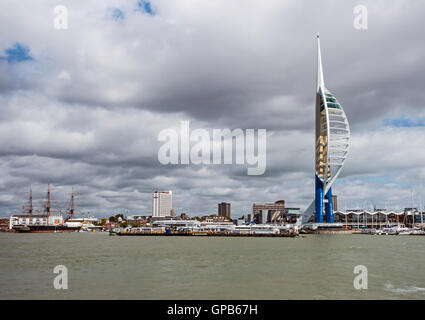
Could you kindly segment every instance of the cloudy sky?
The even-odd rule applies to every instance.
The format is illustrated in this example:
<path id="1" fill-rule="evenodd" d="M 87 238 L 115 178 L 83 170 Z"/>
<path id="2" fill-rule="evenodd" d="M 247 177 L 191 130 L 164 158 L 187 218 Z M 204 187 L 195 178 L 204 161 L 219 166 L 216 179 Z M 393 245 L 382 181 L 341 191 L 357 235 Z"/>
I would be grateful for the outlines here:
<path id="1" fill-rule="evenodd" d="M 0 217 L 18 211 L 25 204 L 31 184 L 37 207 L 45 195 L 47 183 L 51 182 L 55 207 L 64 208 L 73 185 L 81 210 L 101 216 L 123 211 L 142 214 L 151 214 L 151 193 L 155 190 L 173 190 L 175 210 L 193 215 L 216 213 L 218 201 L 232 202 L 232 215 L 236 217 L 251 211 L 253 202 L 271 202 L 284 198 L 289 206 L 307 207 L 313 197 L 314 110 L 316 78 L 316 33 L 320 32 L 326 86 L 334 93 L 344 108 L 350 123 L 352 143 L 346 164 L 334 188 L 341 209 L 376 206 L 398 209 L 411 205 L 412 193 L 415 206 L 425 199 L 425 93 L 425 48 L 424 27 L 425 2 L 421 0 L 391 1 L 361 1 L 368 11 L 368 30 L 359 30 L 353 27 L 355 1 L 302 1 L 200 0 L 102 1 L 64 0 L 60 4 L 66 6 L 68 14 L 67 29 L 56 29 L 54 8 L 59 2 L 2 0 L 0 10 Z M 161 165 L 158 160 L 158 151 L 163 142 L 158 141 L 159 131 L 168 128 L 179 129 L 181 121 L 190 121 L 191 128 L 267 129 L 267 169 L 263 176 L 247 176 L 246 167 L 234 165 Z"/>

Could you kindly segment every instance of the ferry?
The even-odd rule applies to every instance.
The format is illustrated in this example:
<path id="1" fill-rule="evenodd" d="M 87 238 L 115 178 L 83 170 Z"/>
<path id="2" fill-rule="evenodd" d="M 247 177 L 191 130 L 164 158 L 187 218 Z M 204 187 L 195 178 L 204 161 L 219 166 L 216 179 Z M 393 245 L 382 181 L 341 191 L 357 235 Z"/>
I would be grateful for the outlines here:
<path id="1" fill-rule="evenodd" d="M 155 222 L 155 226 L 151 227 L 135 228 L 128 228 L 114 233 L 119 236 L 214 236 L 218 237 L 222 236 L 227 237 L 295 237 L 299 235 L 298 229 L 294 226 L 290 225 L 281 225 L 257 224 L 234 226 L 236 225 L 220 225 L 210 224 L 202 225 L 196 221 L 187 220 L 185 221 L 169 221 Z"/>

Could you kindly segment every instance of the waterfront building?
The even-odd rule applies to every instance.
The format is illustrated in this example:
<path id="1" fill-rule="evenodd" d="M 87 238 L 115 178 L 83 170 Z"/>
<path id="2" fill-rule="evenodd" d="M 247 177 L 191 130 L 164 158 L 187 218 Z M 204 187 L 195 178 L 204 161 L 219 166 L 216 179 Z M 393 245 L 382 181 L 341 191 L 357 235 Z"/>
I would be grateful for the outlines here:
<path id="1" fill-rule="evenodd" d="M 223 202 L 218 204 L 218 216 L 230 218 L 231 212 L 230 203 L 227 203 Z"/>
<path id="2" fill-rule="evenodd" d="M 284 214 L 285 210 L 285 200 L 279 200 L 274 203 L 254 203 L 252 212 L 254 221 L 258 224 L 259 223 L 263 224 L 264 223 L 275 221 L 282 215 Z"/>
<path id="3" fill-rule="evenodd" d="M 388 211 L 384 209 L 377 209 L 373 211 L 369 211 L 357 209 L 343 211 L 335 211 L 335 222 L 341 223 L 349 227 L 360 228 L 364 227 L 373 228 L 378 228 L 394 226 L 412 226 L 423 225 L 423 213 L 418 211 L 414 208 L 405 208 L 405 210 L 397 212 L 395 211 Z"/>
<path id="4" fill-rule="evenodd" d="M 270 209 L 269 211 L 262 210 L 261 213 L 260 220 L 260 224 L 266 224 L 270 219 L 271 213 Z"/>
<path id="5" fill-rule="evenodd" d="M 259 210 L 254 216 L 253 222 L 257 224 L 266 224 L 270 215 L 270 210 Z"/>
<path id="6" fill-rule="evenodd" d="M 288 223 L 294 223 L 298 222 L 301 218 L 302 214 L 300 208 L 285 208 L 285 211 L 279 222 Z"/>
<path id="7" fill-rule="evenodd" d="M 241 217 L 233 220 L 233 224 L 238 225 L 236 226 L 245 225 L 246 223 L 246 221 L 245 216 L 243 216 Z"/>
<path id="8" fill-rule="evenodd" d="M 103 224 L 102 229 L 104 231 L 111 230 L 117 228 L 121 227 L 120 226 L 120 224 L 116 222 L 109 222 L 109 220 L 107 221 Z"/>
<path id="9" fill-rule="evenodd" d="M 317 77 L 316 100 L 315 115 L 316 119 L 315 162 L 315 199 L 306 210 L 302 220 L 306 224 L 314 212 L 315 223 L 334 223 L 332 199 L 332 186 L 340 173 L 348 153 L 350 142 L 350 133 L 349 124 L 345 113 L 341 105 L 336 98 L 325 86 L 323 73 L 320 43 L 320 39 L 318 34 L 317 39 Z"/>
<path id="10" fill-rule="evenodd" d="M 131 223 L 132 224 L 136 224 L 140 226 L 145 225 L 149 222 L 150 218 L 150 216 L 134 215 L 129 215 L 131 216 L 127 216 L 127 222 Z"/>
<path id="11" fill-rule="evenodd" d="M 404 211 L 404 215 L 406 224 L 413 225 L 421 224 L 423 227 L 424 222 L 423 221 L 423 213 L 418 211 L 418 209 L 416 208 L 405 208 Z"/>
<path id="12" fill-rule="evenodd" d="M 172 214 L 172 192 L 171 190 L 169 191 L 155 191 L 152 195 L 152 217 L 160 217 L 171 216 Z"/>
<path id="13" fill-rule="evenodd" d="M 93 216 L 87 216 L 89 217 L 84 217 L 68 219 L 67 221 L 70 222 L 78 222 L 84 224 L 97 224 L 99 221 L 99 219 Z"/>
<path id="14" fill-rule="evenodd" d="M 100 222 L 98 218 L 96 218 L 93 216 L 87 216 L 89 217 L 84 217 L 68 219 L 65 223 L 65 225 L 76 227 L 80 227 L 84 230 L 94 231 L 99 230 L 100 230 L 104 227 L 97 224 Z"/>
<path id="15" fill-rule="evenodd" d="M 254 216 L 254 222 L 258 224 L 291 224 L 299 222 L 301 220 L 302 214 L 300 208 L 285 208 L 281 211 L 271 210 L 262 210 Z M 250 223 L 250 220 L 246 221 Z"/>

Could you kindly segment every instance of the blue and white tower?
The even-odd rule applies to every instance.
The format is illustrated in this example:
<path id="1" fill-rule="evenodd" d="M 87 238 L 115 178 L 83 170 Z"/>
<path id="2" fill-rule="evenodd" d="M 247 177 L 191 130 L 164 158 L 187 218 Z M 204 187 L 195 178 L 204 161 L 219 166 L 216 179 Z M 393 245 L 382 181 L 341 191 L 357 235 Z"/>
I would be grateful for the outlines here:
<path id="1" fill-rule="evenodd" d="M 332 186 L 339 174 L 342 168 L 348 152 L 350 143 L 350 135 L 349 124 L 345 113 L 340 104 L 332 93 L 325 87 L 323 73 L 320 44 L 320 39 L 318 34 L 317 38 L 318 44 L 317 80 L 316 99 L 316 132 L 315 155 L 315 199 L 306 210 L 303 217 L 302 222 L 307 223 L 314 210 L 316 223 L 333 223 L 332 196 Z"/>

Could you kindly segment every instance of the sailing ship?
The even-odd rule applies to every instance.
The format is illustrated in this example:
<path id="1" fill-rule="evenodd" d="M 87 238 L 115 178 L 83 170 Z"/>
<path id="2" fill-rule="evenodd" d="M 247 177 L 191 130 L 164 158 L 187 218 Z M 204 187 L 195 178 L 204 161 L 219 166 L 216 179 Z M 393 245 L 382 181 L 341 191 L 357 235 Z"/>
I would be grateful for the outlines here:
<path id="1" fill-rule="evenodd" d="M 59 232 L 75 232 L 80 230 L 82 226 L 80 223 L 71 222 L 74 214 L 78 214 L 75 212 L 74 195 L 74 190 L 72 187 L 72 191 L 70 205 L 68 211 L 64 213 L 59 210 L 55 210 L 51 208 L 52 201 L 51 200 L 51 195 L 50 184 L 48 184 L 47 197 L 46 201 L 43 204 L 43 209 L 39 210 L 34 210 L 33 203 L 32 190 L 30 187 L 29 202 L 28 206 L 22 208 L 23 214 L 12 215 L 10 218 L 10 228 L 17 232 L 34 233 Z M 66 222 L 63 217 L 64 214 L 69 214 L 69 218 Z M 35 212 L 40 212 L 40 214 L 35 214 Z"/>

